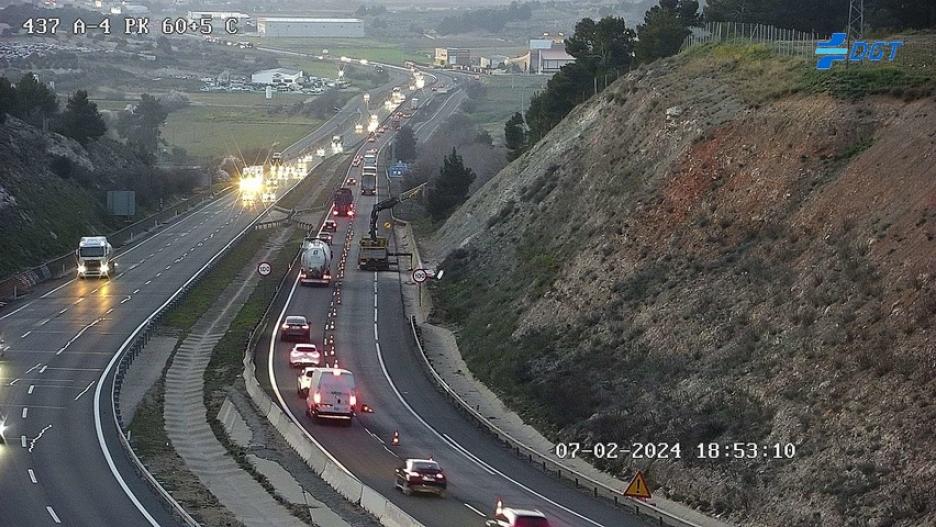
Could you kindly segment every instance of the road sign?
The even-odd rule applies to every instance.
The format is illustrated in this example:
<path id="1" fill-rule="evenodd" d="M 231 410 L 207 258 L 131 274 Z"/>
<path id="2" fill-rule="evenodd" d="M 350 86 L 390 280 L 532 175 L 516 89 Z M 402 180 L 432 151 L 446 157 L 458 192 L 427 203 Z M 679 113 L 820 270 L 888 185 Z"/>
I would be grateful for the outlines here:
<path id="1" fill-rule="evenodd" d="M 268 276 L 272 271 L 272 267 L 270 263 L 265 261 L 259 263 L 257 267 L 257 272 L 262 276 Z"/>
<path id="2" fill-rule="evenodd" d="M 413 271 L 413 280 L 417 283 L 421 283 L 427 280 L 428 274 L 425 269 L 417 269 Z"/>
<path id="3" fill-rule="evenodd" d="M 651 494 L 645 478 L 641 471 L 637 471 L 637 472 L 623 493 L 625 496 L 644 499 L 648 499 L 651 498 Z"/>

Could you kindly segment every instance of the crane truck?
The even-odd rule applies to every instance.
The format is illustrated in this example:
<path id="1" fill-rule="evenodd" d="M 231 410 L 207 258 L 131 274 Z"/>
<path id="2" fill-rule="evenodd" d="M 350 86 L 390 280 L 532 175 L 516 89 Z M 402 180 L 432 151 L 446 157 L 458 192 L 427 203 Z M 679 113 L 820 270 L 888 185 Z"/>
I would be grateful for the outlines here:
<path id="1" fill-rule="evenodd" d="M 300 259 L 300 269 L 299 278 L 300 284 L 315 284 L 328 285 L 331 280 L 330 270 L 331 258 L 331 251 L 329 246 L 324 240 L 308 237 L 303 240 L 301 247 L 302 251 Z"/>
<path id="2" fill-rule="evenodd" d="M 370 215 L 368 236 L 361 239 L 359 246 L 359 269 L 376 271 L 391 270 L 391 265 L 389 247 L 388 239 L 377 235 L 377 225 L 379 213 L 413 197 L 420 193 L 427 183 L 424 183 L 397 196 L 379 202 L 374 205 Z"/>

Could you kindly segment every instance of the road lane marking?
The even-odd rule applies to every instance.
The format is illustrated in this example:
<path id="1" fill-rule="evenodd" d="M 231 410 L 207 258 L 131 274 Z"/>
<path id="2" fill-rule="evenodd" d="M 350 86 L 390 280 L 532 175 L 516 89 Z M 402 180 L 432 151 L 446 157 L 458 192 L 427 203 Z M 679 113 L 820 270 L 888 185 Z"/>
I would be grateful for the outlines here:
<path id="1" fill-rule="evenodd" d="M 25 338 L 29 336 L 29 333 L 30 335 L 32 331 L 30 330 L 26 332 L 19 338 Z"/>
<path id="2" fill-rule="evenodd" d="M 83 395 L 87 392 L 96 381 L 92 380 L 87 386 L 87 387 L 78 394 L 74 399 L 76 401 Z"/>
<path id="3" fill-rule="evenodd" d="M 56 353 L 56 355 L 60 355 L 73 343 L 79 338 L 89 329 L 95 325 L 103 319 L 98 318 L 93 321 L 85 326 L 73 337 L 67 341 L 65 345 L 60 348 Z M 40 372 L 40 373 L 45 371 L 45 366 Z"/>
<path id="4" fill-rule="evenodd" d="M 92 294 L 96 293 L 99 289 L 100 288 L 96 288 L 92 290 L 91 289 L 90 294 Z"/>
<path id="5" fill-rule="evenodd" d="M 57 316 L 59 316 L 63 314 L 68 311 L 68 308 L 64 308 L 57 312 Z"/>
<path id="6" fill-rule="evenodd" d="M 21 435 L 21 446 L 24 448 L 26 448 L 27 444 L 27 439 L 25 435 Z"/>
<path id="7" fill-rule="evenodd" d="M 30 373 L 34 370 L 42 366 L 42 363 L 37 363 L 37 364 L 30 368 L 25 372 L 25 374 L 29 374 Z"/>
<path id="8" fill-rule="evenodd" d="M 104 435 L 101 407 L 102 401 L 103 387 L 107 378 L 130 344 L 144 328 L 148 324 L 152 321 L 156 314 L 167 307 L 187 287 L 193 282 L 198 275 L 214 263 L 238 239 L 251 229 L 255 223 L 260 219 L 260 214 L 250 222 L 200 268 L 191 275 L 186 282 L 173 293 L 155 310 L 133 330 L 117 351 L 113 353 L 96 384 L 93 402 L 93 413 L 95 432 L 99 446 L 112 475 L 124 493 L 131 501 L 141 514 L 152 527 L 160 527 L 158 522 L 147 510 L 130 488 L 117 468 Z M 264 212 L 268 212 L 273 207 L 269 206 Z M 115 402 L 111 400 L 111 407 Z"/>
<path id="9" fill-rule="evenodd" d="M 49 322 L 51 320 L 48 318 L 46 318 L 37 325 L 42 326 L 43 326 Z"/>
<path id="10" fill-rule="evenodd" d="M 465 506 L 480 516 L 484 518 L 488 517 L 487 516 L 484 512 L 481 511 L 467 503 L 464 503 Z"/>
<path id="11" fill-rule="evenodd" d="M 145 285 L 149 285 L 152 281 L 153 280 L 148 280 L 143 284 Z"/>
<path id="12" fill-rule="evenodd" d="M 61 522 L 59 518 L 51 506 L 46 506 L 46 509 L 56 524 L 60 524 Z"/>
<path id="13" fill-rule="evenodd" d="M 130 300 L 130 297 L 127 297 L 120 301 L 120 304 L 123 304 Z"/>
<path id="14" fill-rule="evenodd" d="M 114 311 L 114 308 L 112 307 L 108 309 L 105 313 L 105 315 L 109 314 Z"/>
<path id="15" fill-rule="evenodd" d="M 33 303 L 33 301 L 30 301 L 19 308 L 5 315 L 1 316 L 0 315 L 0 320 L 2 320 L 15 314 L 24 309 Z M 43 297 L 40 298 L 44 298 L 44 295 Z"/>
<path id="16" fill-rule="evenodd" d="M 28 469 L 28 474 L 30 479 L 33 484 L 37 484 L 37 480 L 34 472 L 33 469 Z"/>
<path id="17" fill-rule="evenodd" d="M 15 384 L 21 379 L 18 378 L 14 378 L 9 384 L 9 386 L 11 386 Z"/>
<path id="18" fill-rule="evenodd" d="M 53 424 L 49 424 L 41 430 L 39 434 L 34 438 L 30 442 L 28 450 L 31 453 L 33 450 L 37 441 L 41 438 L 48 429 L 52 428 Z"/>
<path id="19" fill-rule="evenodd" d="M 31 395 L 33 392 L 35 388 L 35 385 L 30 385 L 27 393 Z"/>
<path id="20" fill-rule="evenodd" d="M 38 373 L 44 373 L 48 367 L 48 365 L 44 365 L 39 371 Z"/>
<path id="21" fill-rule="evenodd" d="M 28 407 L 24 407 L 22 410 L 22 419 L 26 419 L 28 414 Z"/>
<path id="22" fill-rule="evenodd" d="M 155 277 L 157 277 L 157 278 L 161 276 L 162 274 L 162 272 L 160 272 L 156 274 Z"/>
<path id="23" fill-rule="evenodd" d="M 85 298 L 83 297 L 81 297 L 74 302 L 73 301 L 73 305 L 75 305 L 79 304 L 84 301 Z"/>

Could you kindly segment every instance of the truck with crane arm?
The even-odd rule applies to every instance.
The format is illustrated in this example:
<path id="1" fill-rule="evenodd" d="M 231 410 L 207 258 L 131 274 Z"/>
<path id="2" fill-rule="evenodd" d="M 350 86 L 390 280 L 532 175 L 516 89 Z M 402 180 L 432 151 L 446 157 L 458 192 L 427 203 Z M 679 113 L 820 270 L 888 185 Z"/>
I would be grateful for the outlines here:
<path id="1" fill-rule="evenodd" d="M 389 239 L 377 235 L 377 224 L 379 217 L 379 213 L 413 197 L 420 193 L 425 188 L 426 182 L 398 195 L 379 202 L 374 205 L 370 215 L 368 235 L 360 240 L 358 257 L 359 269 L 364 270 L 382 271 L 391 270 L 391 256 L 400 256 L 389 252 Z"/>

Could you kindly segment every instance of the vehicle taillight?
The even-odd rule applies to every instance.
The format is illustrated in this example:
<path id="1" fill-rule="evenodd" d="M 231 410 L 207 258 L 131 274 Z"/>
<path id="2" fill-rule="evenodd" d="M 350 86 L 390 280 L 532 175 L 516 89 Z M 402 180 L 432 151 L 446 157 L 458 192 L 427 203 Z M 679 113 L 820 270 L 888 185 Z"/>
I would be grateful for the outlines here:
<path id="1" fill-rule="evenodd" d="M 308 324 L 304 324 L 303 326 L 302 324 L 302 329 L 309 329 L 309 325 Z"/>
<path id="2" fill-rule="evenodd" d="M 440 473 L 436 475 L 436 478 L 442 480 L 440 479 L 445 479 L 445 478 L 444 474 Z"/>
<path id="3" fill-rule="evenodd" d="M 316 404 L 320 404 L 321 402 L 321 395 L 317 390 L 313 395 L 313 402 Z"/>
<path id="4" fill-rule="evenodd" d="M 284 323 L 281 327 L 281 329 L 285 330 L 289 328 L 289 325 Z"/>
<path id="5" fill-rule="evenodd" d="M 353 210 L 349 210 L 348 213 L 349 216 L 353 216 L 354 215 L 354 211 Z"/>
<path id="6" fill-rule="evenodd" d="M 338 211 L 336 208 L 333 212 L 333 215 L 337 216 L 338 215 Z"/>
<path id="7" fill-rule="evenodd" d="M 351 406 L 356 406 L 357 401 L 356 396 L 355 394 L 351 394 L 350 397 L 349 401 Z"/>

